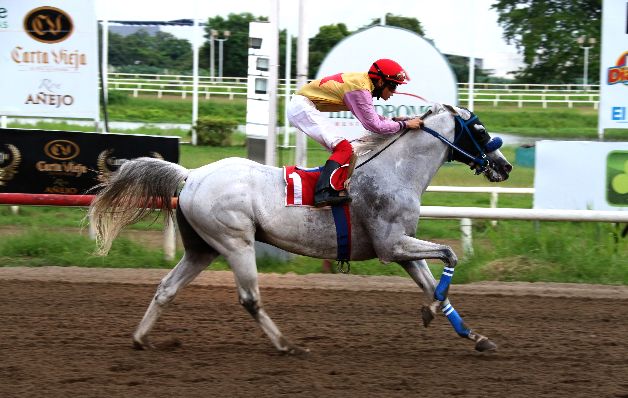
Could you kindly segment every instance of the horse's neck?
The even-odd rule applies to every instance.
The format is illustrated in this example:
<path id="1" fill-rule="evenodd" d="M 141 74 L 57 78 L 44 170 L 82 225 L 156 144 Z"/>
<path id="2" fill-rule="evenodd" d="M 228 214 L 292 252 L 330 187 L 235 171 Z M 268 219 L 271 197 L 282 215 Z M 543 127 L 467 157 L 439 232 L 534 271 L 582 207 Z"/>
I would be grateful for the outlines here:
<path id="1" fill-rule="evenodd" d="M 447 148 L 441 141 L 424 131 L 410 131 L 372 160 L 373 165 L 367 172 L 380 175 L 389 183 L 408 189 L 416 190 L 419 196 L 423 193 L 435 175 L 446 159 Z M 426 120 L 426 125 L 450 139 L 449 135 L 453 135 L 453 119 L 450 124 L 446 120 L 451 117 L 445 115 L 436 115 Z"/>

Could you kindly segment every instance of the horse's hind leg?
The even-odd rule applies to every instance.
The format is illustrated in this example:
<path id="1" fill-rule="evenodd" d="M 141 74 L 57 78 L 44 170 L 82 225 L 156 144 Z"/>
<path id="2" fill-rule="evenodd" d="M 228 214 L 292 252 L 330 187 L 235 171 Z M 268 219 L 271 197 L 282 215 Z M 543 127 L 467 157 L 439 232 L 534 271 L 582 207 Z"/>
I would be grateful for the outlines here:
<path id="1" fill-rule="evenodd" d="M 298 347 L 286 339 L 272 320 L 263 309 L 258 284 L 258 275 L 255 260 L 255 254 L 253 245 L 252 244 L 244 249 L 233 251 L 231 255 L 226 256 L 234 274 L 240 304 L 248 311 L 278 350 L 285 353 L 294 354 L 303 354 L 309 351 Z"/>
<path id="2" fill-rule="evenodd" d="M 148 341 L 147 337 L 162 313 L 165 306 L 173 300 L 179 290 L 187 285 L 217 257 L 219 253 L 215 252 L 193 253 L 186 252 L 183 257 L 175 267 L 162 279 L 152 300 L 141 321 L 133 335 L 134 348 L 140 349 L 152 347 Z"/>
<path id="3" fill-rule="evenodd" d="M 479 351 L 494 351 L 498 346 L 486 337 L 474 332 L 466 326 L 463 320 L 451 304 L 447 298 L 443 301 L 434 301 L 434 294 L 437 284 L 425 260 L 414 261 L 400 262 L 400 264 L 423 291 L 425 295 L 431 302 L 431 304 L 422 308 L 422 318 L 426 328 L 432 320 L 436 311 L 440 308 L 443 313 L 448 319 L 454 329 L 459 336 L 467 338 L 475 342 L 475 349 Z"/>
<path id="4" fill-rule="evenodd" d="M 178 291 L 188 284 L 218 256 L 218 252 L 209 246 L 192 228 L 183 215 L 180 209 L 177 209 L 177 222 L 185 250 L 184 256 L 178 263 L 162 280 L 142 320 L 133 335 L 134 348 L 141 349 L 151 346 L 147 338 L 150 332 L 163 311 L 164 307 L 175 298 Z"/>

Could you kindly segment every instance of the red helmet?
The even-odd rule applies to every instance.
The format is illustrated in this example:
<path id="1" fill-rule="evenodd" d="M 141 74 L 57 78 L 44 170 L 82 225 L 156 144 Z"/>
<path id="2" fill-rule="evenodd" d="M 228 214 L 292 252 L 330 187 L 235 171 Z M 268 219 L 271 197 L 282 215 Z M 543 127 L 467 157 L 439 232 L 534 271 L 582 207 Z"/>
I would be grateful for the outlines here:
<path id="1" fill-rule="evenodd" d="M 410 79 L 404 69 L 396 62 L 390 59 L 379 59 L 372 64 L 367 74 L 372 78 L 377 79 L 381 79 L 399 84 L 406 84 Z"/>

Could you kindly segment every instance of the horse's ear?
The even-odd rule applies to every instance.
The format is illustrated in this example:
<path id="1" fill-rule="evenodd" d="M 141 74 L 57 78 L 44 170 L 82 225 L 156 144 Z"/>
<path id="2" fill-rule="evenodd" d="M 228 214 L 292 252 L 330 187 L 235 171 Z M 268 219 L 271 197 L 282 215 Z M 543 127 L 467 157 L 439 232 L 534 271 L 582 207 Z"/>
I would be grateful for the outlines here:
<path id="1" fill-rule="evenodd" d="M 430 109 L 431 109 L 433 114 L 439 114 L 445 111 L 445 108 L 443 104 L 435 102 L 433 102 L 432 104 L 431 102 Z"/>
<path id="2" fill-rule="evenodd" d="M 446 104 L 442 104 L 443 107 L 453 115 L 456 116 L 460 115 L 459 114 L 453 106 Z"/>

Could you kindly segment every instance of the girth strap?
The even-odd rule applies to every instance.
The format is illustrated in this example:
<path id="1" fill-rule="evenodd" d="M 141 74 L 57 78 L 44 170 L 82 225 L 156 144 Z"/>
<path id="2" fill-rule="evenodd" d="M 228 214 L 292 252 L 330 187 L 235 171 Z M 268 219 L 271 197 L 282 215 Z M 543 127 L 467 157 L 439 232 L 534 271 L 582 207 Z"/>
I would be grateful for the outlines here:
<path id="1" fill-rule="evenodd" d="M 332 212 L 334 219 L 336 229 L 337 241 L 337 262 L 338 272 L 347 273 L 350 271 L 350 262 L 349 264 L 351 249 L 351 224 L 349 204 L 346 203 L 342 205 L 332 206 Z"/>

